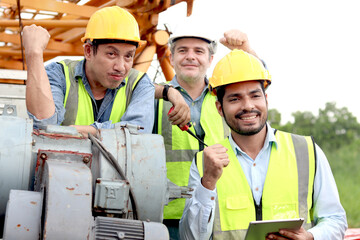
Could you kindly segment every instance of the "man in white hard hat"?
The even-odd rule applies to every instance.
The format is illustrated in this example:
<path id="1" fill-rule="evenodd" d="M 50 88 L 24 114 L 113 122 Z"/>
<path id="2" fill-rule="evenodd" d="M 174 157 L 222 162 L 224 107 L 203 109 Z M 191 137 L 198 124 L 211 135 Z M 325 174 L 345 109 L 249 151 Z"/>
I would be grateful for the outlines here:
<path id="1" fill-rule="evenodd" d="M 234 50 L 218 62 L 209 81 L 212 91 L 217 97 L 216 105 L 218 112 L 225 120 L 231 131 L 229 137 L 197 153 L 190 170 L 189 185 L 194 191 L 191 198 L 187 201 L 183 216 L 180 222 L 181 239 L 209 239 L 244 240 L 250 222 L 256 220 L 295 219 L 304 218 L 301 228 L 292 230 L 281 228 L 264 234 L 255 239 L 278 240 L 316 240 L 343 239 L 347 227 L 346 214 L 340 202 L 336 184 L 326 157 L 320 147 L 316 145 L 312 137 L 293 134 L 274 129 L 267 123 L 268 111 L 267 95 L 265 91 L 272 81 L 268 72 L 257 58 L 240 50 Z"/>
<path id="2" fill-rule="evenodd" d="M 218 114 L 215 105 L 216 98 L 209 93 L 208 88 L 208 81 L 206 73 L 211 64 L 216 51 L 217 43 L 214 39 L 202 35 L 197 31 L 191 34 L 190 29 L 196 29 L 184 26 L 182 31 L 178 31 L 177 34 L 169 39 L 169 43 L 171 51 L 170 61 L 175 70 L 176 75 L 165 87 L 165 91 L 169 89 L 175 89 L 179 91 L 190 108 L 191 115 L 190 130 L 199 138 L 207 144 L 213 144 L 221 140 L 229 134 L 229 129 Z M 196 139 L 192 136 L 167 120 L 172 104 L 166 101 L 159 100 L 155 116 L 154 133 L 161 134 L 164 138 L 164 142 L 166 150 L 167 168 L 167 178 L 178 186 L 187 186 L 190 166 L 194 154 L 204 148 L 204 144 Z M 185 204 L 185 199 L 177 199 L 170 202 L 164 209 L 164 224 L 168 227 L 171 239 L 179 239 L 178 230 L 178 224 L 182 214 Z M 246 34 L 238 30 L 231 30 L 224 33 L 224 37 L 220 39 L 220 42 L 230 49 L 242 49 L 246 51 L 255 53 L 250 47 L 248 39 Z"/>

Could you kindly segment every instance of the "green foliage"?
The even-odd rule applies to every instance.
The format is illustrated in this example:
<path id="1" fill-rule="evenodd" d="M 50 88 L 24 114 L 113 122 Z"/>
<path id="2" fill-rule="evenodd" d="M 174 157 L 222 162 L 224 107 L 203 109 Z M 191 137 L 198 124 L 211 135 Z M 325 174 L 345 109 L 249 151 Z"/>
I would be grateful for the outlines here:
<path id="1" fill-rule="evenodd" d="M 353 142 L 349 145 L 345 145 L 339 149 L 327 152 L 326 153 L 328 159 L 336 181 L 340 197 L 341 202 L 347 214 L 347 217 L 349 228 L 360 228 L 360 216 L 359 212 L 360 206 L 360 189 L 359 185 L 360 181 L 360 140 L 359 140 Z"/>
<path id="2" fill-rule="evenodd" d="M 336 103 L 326 103 L 325 109 L 319 109 L 319 113 L 316 117 L 312 113 L 307 111 L 303 112 L 298 111 L 292 114 L 294 118 L 294 122 L 283 125 L 278 124 L 276 127 L 272 125 L 275 129 L 278 125 L 279 129 L 286 131 L 303 135 L 310 135 L 314 137 L 318 145 L 322 147 L 325 150 L 338 149 L 342 146 L 347 145 L 354 141 L 360 137 L 360 125 L 357 121 L 356 117 L 351 114 L 346 107 L 340 108 L 336 108 Z M 271 111 L 278 112 L 275 110 L 269 110 Z M 281 115 L 277 117 L 281 119 Z"/>
<path id="3" fill-rule="evenodd" d="M 281 114 L 277 111 L 279 110 L 274 109 L 270 109 L 268 112 L 268 121 L 272 127 L 277 129 L 282 126 L 280 124 L 281 122 Z"/>
<path id="4" fill-rule="evenodd" d="M 341 108 L 337 108 L 335 103 L 326 103 L 325 109 L 319 109 L 318 116 L 314 116 L 312 113 L 307 111 L 303 112 L 298 111 L 293 113 L 294 122 L 289 122 L 284 125 L 280 125 L 281 119 L 281 115 L 277 110 L 273 109 L 269 110 L 269 121 L 272 127 L 285 131 L 295 133 L 302 135 L 309 135 L 313 136 L 316 142 L 324 151 L 329 161 L 336 181 L 340 196 L 341 202 L 347 213 L 348 224 L 350 228 L 360 228 L 360 216 L 359 212 L 360 206 L 360 189 L 359 185 L 360 181 L 360 125 L 355 117 L 350 113 L 346 107 Z"/>
<path id="5" fill-rule="evenodd" d="M 336 108 L 336 103 L 327 103 L 325 109 L 320 109 L 318 118 L 316 124 L 316 135 L 314 134 L 318 143 L 326 149 L 337 149 L 342 146 L 347 145 L 359 138 L 360 134 L 360 126 L 355 117 L 345 107 L 340 109 Z"/>

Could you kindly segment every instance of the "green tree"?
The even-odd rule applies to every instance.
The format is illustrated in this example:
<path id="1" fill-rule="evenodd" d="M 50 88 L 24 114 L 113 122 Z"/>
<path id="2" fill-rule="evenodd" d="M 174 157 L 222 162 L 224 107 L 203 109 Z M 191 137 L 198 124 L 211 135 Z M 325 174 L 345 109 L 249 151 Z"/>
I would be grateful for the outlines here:
<path id="1" fill-rule="evenodd" d="M 326 104 L 324 109 L 319 109 L 319 114 L 316 116 L 308 111 L 303 112 L 299 111 L 292 113 L 294 120 L 293 122 L 289 122 L 283 125 L 280 124 L 281 118 L 281 114 L 275 109 L 269 110 L 269 121 L 272 127 L 285 131 L 303 135 L 313 136 L 318 145 L 322 147 L 325 150 L 332 150 L 340 148 L 342 146 L 347 145 L 360 138 L 360 125 L 354 115 L 350 113 L 346 107 L 341 108 L 337 108 L 336 103 L 330 102 Z"/>
<path id="2" fill-rule="evenodd" d="M 268 114 L 268 121 L 273 128 L 278 129 L 281 127 L 281 115 L 278 110 L 274 109 L 269 109 Z"/>
<path id="3" fill-rule="evenodd" d="M 326 149 L 337 149 L 344 145 L 348 145 L 352 142 L 359 138 L 360 134 L 360 126 L 353 114 L 349 112 L 346 107 L 341 108 L 337 108 L 335 103 L 326 103 L 325 109 L 319 109 L 319 115 L 316 121 L 313 135 L 316 139 L 319 145 Z"/>

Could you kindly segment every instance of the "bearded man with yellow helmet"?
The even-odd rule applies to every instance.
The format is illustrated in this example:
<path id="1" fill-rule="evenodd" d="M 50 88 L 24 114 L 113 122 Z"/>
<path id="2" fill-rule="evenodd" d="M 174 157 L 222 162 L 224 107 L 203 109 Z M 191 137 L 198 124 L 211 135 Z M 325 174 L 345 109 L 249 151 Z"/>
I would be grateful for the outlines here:
<path id="1" fill-rule="evenodd" d="M 180 221 L 180 233 L 181 239 L 244 239 L 250 222 L 257 220 L 304 218 L 304 225 L 298 230 L 280 230 L 280 234 L 268 234 L 260 239 L 276 239 L 280 240 L 291 239 L 305 240 L 316 239 L 343 239 L 347 227 L 346 214 L 340 202 L 336 185 L 329 165 L 324 153 L 315 143 L 311 137 L 297 135 L 274 129 L 267 123 L 268 109 L 267 95 L 265 91 L 272 81 L 268 72 L 257 58 L 240 50 L 233 50 L 217 64 L 209 81 L 210 89 L 217 97 L 216 105 L 218 112 L 224 119 L 231 130 L 230 136 L 217 144 L 208 147 L 196 154 L 191 167 L 188 187 L 193 188 L 192 198 L 187 200 L 183 215 Z"/>
<path id="2" fill-rule="evenodd" d="M 46 124 L 61 125 L 74 125 L 81 134 L 94 133 L 100 128 L 113 128 L 115 124 L 129 123 L 143 128 L 142 132 L 151 133 L 154 119 L 154 86 L 147 75 L 132 68 L 136 49 L 147 41 L 140 40 L 138 24 L 133 16 L 125 10 L 117 6 L 101 8 L 91 16 L 87 26 L 85 35 L 81 40 L 84 44 L 84 59 L 80 61 L 66 60 L 50 64 L 44 67 L 42 54 L 49 40 L 49 34 L 44 28 L 33 25 L 25 27 L 23 31 L 24 44 L 28 70 L 28 74 L 26 90 L 26 102 L 29 115 L 34 121 L 35 128 Z"/>

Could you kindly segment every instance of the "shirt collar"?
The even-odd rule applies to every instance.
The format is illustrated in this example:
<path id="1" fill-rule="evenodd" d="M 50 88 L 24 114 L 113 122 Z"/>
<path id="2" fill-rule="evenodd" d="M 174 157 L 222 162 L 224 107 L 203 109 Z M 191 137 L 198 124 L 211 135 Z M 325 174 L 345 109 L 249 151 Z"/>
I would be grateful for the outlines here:
<path id="1" fill-rule="evenodd" d="M 269 123 L 266 123 L 266 126 L 268 130 L 266 136 L 263 148 L 271 147 L 274 142 L 276 149 L 278 146 L 274 132 L 274 129 L 271 127 Z M 230 144 L 233 150 L 237 155 L 241 154 L 245 154 L 245 153 L 235 142 L 230 133 L 229 140 Z"/>
<path id="2" fill-rule="evenodd" d="M 176 75 L 174 77 L 169 83 L 171 85 L 175 88 L 179 88 L 183 89 L 180 85 L 177 80 Z M 206 91 L 208 91 L 208 87 L 209 81 L 207 77 L 205 76 L 204 80 L 205 82 L 205 86 L 203 90 L 203 94 Z"/>

